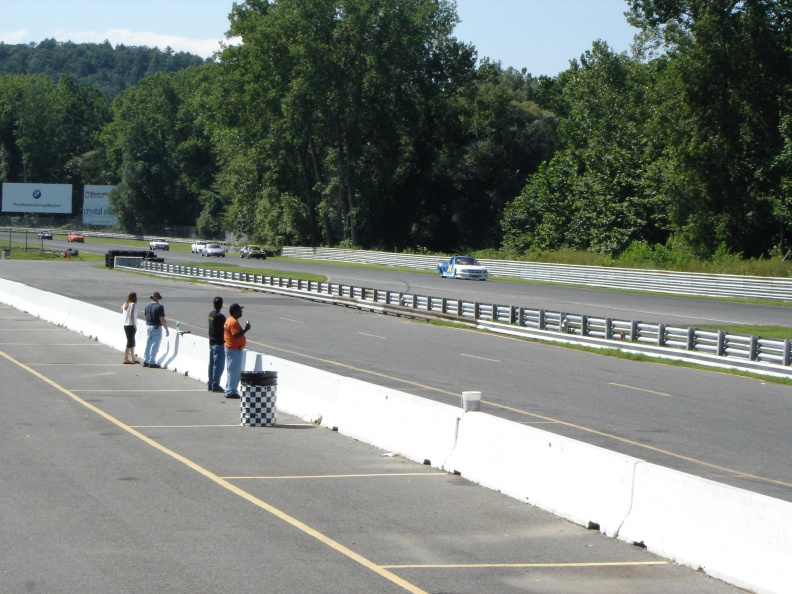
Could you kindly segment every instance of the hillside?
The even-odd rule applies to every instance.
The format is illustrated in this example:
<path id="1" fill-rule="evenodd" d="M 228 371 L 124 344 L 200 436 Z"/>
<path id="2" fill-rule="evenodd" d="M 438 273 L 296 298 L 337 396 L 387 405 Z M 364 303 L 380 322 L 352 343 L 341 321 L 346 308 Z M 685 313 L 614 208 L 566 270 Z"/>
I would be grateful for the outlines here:
<path id="1" fill-rule="evenodd" d="M 114 48 L 108 41 L 100 44 L 88 43 L 59 42 L 53 39 L 46 39 L 38 44 L 10 44 L 0 43 L 0 75 L 10 74 L 27 75 L 43 74 L 56 81 L 65 73 L 71 74 L 77 81 L 95 84 L 104 94 L 115 96 L 127 88 L 136 84 L 144 77 L 160 72 L 176 72 L 211 61 L 189 53 L 145 47 L 120 45 Z"/>

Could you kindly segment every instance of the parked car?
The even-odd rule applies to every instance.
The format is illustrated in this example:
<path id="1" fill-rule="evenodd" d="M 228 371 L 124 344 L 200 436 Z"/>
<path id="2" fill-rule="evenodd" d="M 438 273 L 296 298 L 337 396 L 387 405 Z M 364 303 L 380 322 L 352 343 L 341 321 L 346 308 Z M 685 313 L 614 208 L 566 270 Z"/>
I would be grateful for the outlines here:
<path id="1" fill-rule="evenodd" d="M 216 243 L 208 243 L 203 251 L 201 252 L 202 256 L 210 257 L 211 256 L 221 257 L 225 257 L 225 251 L 221 245 Z"/>
<path id="2" fill-rule="evenodd" d="M 204 241 L 195 241 L 191 246 L 191 253 L 201 253 L 205 248 L 208 242 Z"/>
<path id="3" fill-rule="evenodd" d="M 67 235 L 67 242 L 75 242 L 84 243 L 84 235 L 81 233 L 76 232 L 72 232 Z"/>
<path id="4" fill-rule="evenodd" d="M 444 278 L 450 278 L 476 280 L 487 280 L 488 276 L 488 272 L 487 268 L 479 264 L 475 258 L 468 256 L 453 256 L 447 261 L 438 263 L 437 272 Z"/>
<path id="5" fill-rule="evenodd" d="M 266 259 L 267 256 L 260 246 L 254 245 L 245 245 L 240 251 L 240 257 L 245 258 Z"/>
<path id="6" fill-rule="evenodd" d="M 38 233 L 38 237 L 41 239 L 45 239 L 52 240 L 53 238 L 52 234 L 49 230 L 44 230 Z"/>
<path id="7" fill-rule="evenodd" d="M 169 251 L 169 244 L 167 240 L 160 238 L 156 238 L 150 241 L 150 249 L 154 250 L 161 249 L 159 250 Z"/>

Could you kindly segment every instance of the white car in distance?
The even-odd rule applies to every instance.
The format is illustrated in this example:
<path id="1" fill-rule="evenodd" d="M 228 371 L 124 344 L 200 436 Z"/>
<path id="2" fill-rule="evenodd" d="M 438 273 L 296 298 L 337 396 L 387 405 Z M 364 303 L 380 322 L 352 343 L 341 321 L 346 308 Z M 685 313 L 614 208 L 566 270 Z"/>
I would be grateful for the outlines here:
<path id="1" fill-rule="evenodd" d="M 150 250 L 160 250 L 169 251 L 169 244 L 167 240 L 161 238 L 157 238 L 150 241 Z"/>
<path id="2" fill-rule="evenodd" d="M 208 243 L 205 247 L 201 252 L 201 256 L 211 257 L 209 256 L 221 257 L 225 257 L 225 251 L 221 245 L 216 243 Z"/>
<path id="3" fill-rule="evenodd" d="M 206 247 L 207 243 L 206 241 L 195 241 L 191 246 L 191 253 L 202 253 Z"/>

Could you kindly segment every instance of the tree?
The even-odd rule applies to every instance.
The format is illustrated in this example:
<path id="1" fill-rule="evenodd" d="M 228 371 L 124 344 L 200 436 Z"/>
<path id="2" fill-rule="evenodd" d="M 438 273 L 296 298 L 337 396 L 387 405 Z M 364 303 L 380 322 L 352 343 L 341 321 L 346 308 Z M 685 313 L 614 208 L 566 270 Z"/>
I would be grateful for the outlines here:
<path id="1" fill-rule="evenodd" d="M 452 6 L 441 0 L 387 0 L 375 4 L 365 0 L 279 0 L 275 2 L 249 0 L 232 11 L 230 34 L 242 37 L 244 43 L 224 49 L 221 61 L 230 80 L 227 88 L 234 96 L 226 105 L 242 112 L 226 116 L 226 123 L 241 126 L 240 137 L 253 152 L 262 155 L 263 165 L 255 177 L 260 186 L 255 200 L 265 199 L 271 207 L 274 201 L 299 199 L 302 208 L 274 207 L 286 216 L 306 217 L 312 241 L 321 236 L 331 245 L 341 239 L 358 246 L 402 242 L 422 201 L 407 192 L 425 151 L 427 134 L 431 140 L 433 109 L 455 94 L 461 80 L 472 74 L 473 50 L 450 37 L 456 18 Z M 307 226 L 295 219 L 288 225 L 296 231 Z M 235 201 L 251 196 L 236 195 Z"/>
<path id="2" fill-rule="evenodd" d="M 676 106 L 681 117 L 674 121 L 677 142 L 667 145 L 667 156 L 674 166 L 677 180 L 668 178 L 661 190 L 668 199 L 673 223 L 687 241 L 705 255 L 721 247 L 750 256 L 757 256 L 767 252 L 778 237 L 773 205 L 783 195 L 775 163 L 783 145 L 780 129 L 781 114 L 787 111 L 788 89 L 792 80 L 790 57 L 790 8 L 787 0 L 629 0 L 631 22 L 642 28 L 646 47 L 660 47 L 668 54 L 669 64 L 667 79 L 681 94 Z"/>
<path id="3" fill-rule="evenodd" d="M 557 249 L 565 247 L 617 254 L 635 240 L 663 241 L 667 235 L 663 204 L 654 193 L 648 178 L 654 172 L 660 151 L 650 140 L 655 98 L 651 95 L 657 68 L 636 61 L 623 54 L 616 54 L 603 42 L 598 41 L 558 81 L 553 100 L 557 108 L 567 115 L 558 122 L 562 149 L 531 178 L 520 196 L 506 208 L 502 222 L 505 248 L 517 252 L 533 249 Z"/>
<path id="4" fill-rule="evenodd" d="M 207 82 L 209 66 L 187 70 L 174 75 L 158 74 L 143 80 L 139 87 L 130 89 L 120 96 L 113 105 L 114 119 L 103 136 L 108 157 L 119 176 L 118 193 L 113 199 L 120 226 L 130 232 L 140 232 L 146 228 L 170 226 L 193 226 L 201 211 L 203 202 L 211 202 L 209 189 L 216 173 L 216 159 L 209 132 L 200 115 L 201 89 Z"/>

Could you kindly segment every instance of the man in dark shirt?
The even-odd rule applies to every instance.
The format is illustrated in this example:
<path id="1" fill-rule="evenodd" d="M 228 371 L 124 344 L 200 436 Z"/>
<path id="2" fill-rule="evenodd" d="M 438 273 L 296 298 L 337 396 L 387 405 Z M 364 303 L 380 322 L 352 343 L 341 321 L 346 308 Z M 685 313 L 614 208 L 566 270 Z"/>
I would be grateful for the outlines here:
<path id="1" fill-rule="evenodd" d="M 145 317 L 147 325 L 147 340 L 144 355 L 144 360 L 143 367 L 160 368 L 161 366 L 155 362 L 162 336 L 161 328 L 164 328 L 166 337 L 170 335 L 166 320 L 164 307 L 159 302 L 162 298 L 161 294 L 156 291 L 150 296 L 151 302 L 145 307 Z"/>
<path id="2" fill-rule="evenodd" d="M 219 296 L 214 298 L 213 304 L 215 309 L 209 313 L 208 318 L 209 345 L 208 390 L 214 392 L 225 392 L 219 383 L 223 372 L 225 364 L 224 331 L 224 325 L 227 318 L 220 311 L 223 306 L 223 299 Z"/>

